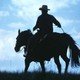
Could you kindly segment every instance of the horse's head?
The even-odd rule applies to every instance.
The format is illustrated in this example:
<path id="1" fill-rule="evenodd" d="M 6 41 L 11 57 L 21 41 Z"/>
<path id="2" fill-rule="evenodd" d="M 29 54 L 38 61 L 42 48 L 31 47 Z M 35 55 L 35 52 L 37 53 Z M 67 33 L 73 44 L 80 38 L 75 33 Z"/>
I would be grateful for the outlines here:
<path id="1" fill-rule="evenodd" d="M 23 46 L 27 46 L 28 39 L 32 36 L 32 34 L 30 30 L 28 30 L 20 32 L 20 30 L 18 30 L 18 35 L 16 39 L 16 43 L 15 48 L 14 48 L 16 52 L 20 51 L 20 48 Z"/>

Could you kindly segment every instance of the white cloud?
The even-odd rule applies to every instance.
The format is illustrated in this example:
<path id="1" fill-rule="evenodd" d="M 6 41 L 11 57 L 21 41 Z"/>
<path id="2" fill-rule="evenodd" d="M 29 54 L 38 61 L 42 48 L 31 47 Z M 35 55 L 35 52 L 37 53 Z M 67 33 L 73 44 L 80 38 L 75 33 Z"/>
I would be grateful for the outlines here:
<path id="1" fill-rule="evenodd" d="M 17 35 L 17 31 L 16 30 L 10 31 L 4 29 L 0 29 L 0 71 L 16 71 L 16 73 L 18 69 L 18 71 L 22 71 L 24 69 L 24 59 L 22 55 L 24 54 L 20 53 L 22 54 L 17 54 L 14 49 L 15 44 Z M 22 65 L 23 65 L 23 66 L 19 66 Z"/>
<path id="2" fill-rule="evenodd" d="M 0 41 L 0 51 L 3 50 L 4 45 L 1 39 Z"/>
<path id="3" fill-rule="evenodd" d="M 58 17 L 57 15 L 57 18 L 60 22 L 62 26 L 67 26 L 73 23 L 73 20 L 62 18 L 64 17 Z"/>
<path id="4" fill-rule="evenodd" d="M 39 7 L 40 7 L 44 4 L 48 5 L 49 9 L 51 9 L 50 12 L 53 13 L 57 11 L 59 11 L 59 9 L 66 8 L 72 5 L 76 5 L 79 1 L 80 0 L 71 0 L 73 1 L 67 0 L 44 0 L 46 1 L 42 0 L 12 0 L 12 8 L 10 5 L 11 10 L 13 7 L 13 10 L 15 6 L 16 9 L 12 11 L 14 11 L 14 15 L 19 18 L 21 18 L 25 20 L 29 23 L 31 21 L 32 21 L 34 25 L 37 17 L 40 13 L 40 11 L 38 11 Z"/>
<path id="5" fill-rule="evenodd" d="M 1 60 L 8 59 L 9 55 L 11 57 L 15 55 L 15 54 L 12 55 L 11 53 L 15 53 L 14 52 L 13 48 L 14 49 L 15 40 L 16 32 L 12 31 L 14 32 L 11 31 L 8 31 L 0 29 L 0 54 L 1 52 L 0 57 L 1 55 L 0 60 L 3 59 Z M 10 57 L 10 59 L 11 59 L 11 58 Z"/>
<path id="6" fill-rule="evenodd" d="M 76 40 L 80 40 L 80 31 L 78 34 L 78 31 L 76 35 L 74 35 L 74 37 Z"/>
<path id="7" fill-rule="evenodd" d="M 18 0 L 12 0 L 12 4 L 13 4 L 13 6 L 15 6 L 17 8 L 17 12 L 14 14 L 17 15 L 18 17 L 24 18 L 24 19 L 27 19 L 27 18 L 34 18 L 36 15 L 39 14 L 39 11 L 38 11 L 39 7 L 41 7 L 43 4 L 47 4 L 51 10 L 53 11 L 57 10 L 58 8 L 61 8 L 65 6 L 68 6 L 66 4 L 67 3 L 67 0 L 62 1 L 62 0 L 59 1 L 54 0 L 52 1 L 52 0 L 46 0 L 46 1 L 43 1 L 43 0 L 38 0 L 38 1 L 34 0 L 32 1 L 32 0 L 20 0 L 18 1 Z M 59 4 L 58 4 L 59 3 Z M 57 4 L 58 4 L 58 5 Z"/>
<path id="8" fill-rule="evenodd" d="M 80 39 L 80 32 L 79 32 L 76 37 L 78 39 Z"/>
<path id="9" fill-rule="evenodd" d="M 63 27 L 64 26 L 65 27 L 69 26 L 70 28 L 70 25 L 79 24 L 80 23 L 80 19 L 68 19 L 61 17 L 57 16 L 55 17 L 59 20 Z M 71 27 L 72 27 L 72 26 L 71 25 Z"/>
<path id="10" fill-rule="evenodd" d="M 39 5 L 38 9 L 40 6 L 41 5 L 46 4 L 50 6 L 50 5 L 56 8 L 58 5 L 59 7 L 57 8 L 61 7 L 65 7 L 70 5 L 68 4 L 73 4 L 74 5 L 78 3 L 80 1 L 78 0 L 70 0 L 72 1 L 68 0 L 63 0 L 65 1 L 61 0 L 52 0 L 54 1 L 50 0 L 44 0 L 46 1 L 41 0 L 37 0 L 39 1 L 35 0 L 34 1 L 30 0 L 18 0 L 20 1 L 16 0 L 12 0 L 12 4 L 16 6 L 21 7 L 28 6 L 29 8 L 29 6 L 33 7 L 36 6 L 37 7 Z"/>
<path id="11" fill-rule="evenodd" d="M 27 23 L 23 22 L 11 22 L 13 23 L 9 23 L 7 26 L 8 28 L 15 31 L 15 30 L 21 29 L 21 31 L 29 29 L 33 28 L 32 27 L 31 24 L 33 23 L 29 24 L 31 22 L 25 22 Z M 17 32 L 18 31 L 16 31 L 16 32 Z"/>
<path id="12" fill-rule="evenodd" d="M 80 2 L 80 0 L 72 0 L 72 2 L 71 0 L 72 4 L 77 5 L 78 2 Z"/>
<path id="13" fill-rule="evenodd" d="M 10 15 L 8 11 L 0 11 L 0 17 L 5 17 Z"/>
<path id="14" fill-rule="evenodd" d="M 8 23 L 8 27 L 13 29 L 17 29 L 22 28 L 26 25 L 25 24 L 20 22 L 13 22 L 9 24 Z"/>

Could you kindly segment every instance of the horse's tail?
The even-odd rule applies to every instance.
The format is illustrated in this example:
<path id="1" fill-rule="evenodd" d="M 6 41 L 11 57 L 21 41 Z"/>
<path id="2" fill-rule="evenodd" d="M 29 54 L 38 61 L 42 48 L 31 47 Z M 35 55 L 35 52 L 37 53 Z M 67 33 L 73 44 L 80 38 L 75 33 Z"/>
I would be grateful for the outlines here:
<path id="1" fill-rule="evenodd" d="M 79 66 L 80 64 L 79 62 L 80 52 L 79 48 L 76 46 L 76 43 L 70 35 L 69 36 L 68 34 L 67 39 L 69 43 L 70 51 L 71 62 L 71 66 Z"/>

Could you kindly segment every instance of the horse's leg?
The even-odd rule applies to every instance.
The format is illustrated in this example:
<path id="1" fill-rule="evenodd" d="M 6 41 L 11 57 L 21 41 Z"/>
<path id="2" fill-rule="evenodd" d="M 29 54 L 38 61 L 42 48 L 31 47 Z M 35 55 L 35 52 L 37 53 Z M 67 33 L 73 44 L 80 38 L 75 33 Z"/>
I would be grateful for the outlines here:
<path id="1" fill-rule="evenodd" d="M 65 62 L 66 63 L 65 72 L 66 73 L 67 73 L 69 62 L 70 60 L 64 52 L 61 56 Z"/>
<path id="2" fill-rule="evenodd" d="M 57 66 L 59 74 L 61 74 L 61 65 L 59 60 L 59 56 L 55 57 L 54 56 L 54 60 Z"/>
<path id="3" fill-rule="evenodd" d="M 42 60 L 40 63 L 41 64 L 42 72 L 45 72 L 45 68 L 44 63 Z"/>
<path id="4" fill-rule="evenodd" d="M 25 58 L 25 68 L 24 72 L 27 72 L 29 65 L 31 61 L 29 59 Z"/>

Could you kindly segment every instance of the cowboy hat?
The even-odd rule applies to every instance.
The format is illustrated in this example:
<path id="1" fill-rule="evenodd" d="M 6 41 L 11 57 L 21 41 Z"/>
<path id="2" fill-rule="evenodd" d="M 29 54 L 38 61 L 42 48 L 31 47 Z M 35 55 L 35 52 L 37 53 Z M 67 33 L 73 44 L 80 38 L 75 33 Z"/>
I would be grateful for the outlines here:
<path id="1" fill-rule="evenodd" d="M 42 7 L 38 9 L 41 10 L 51 10 L 47 8 L 49 7 L 46 5 L 42 5 Z"/>

